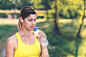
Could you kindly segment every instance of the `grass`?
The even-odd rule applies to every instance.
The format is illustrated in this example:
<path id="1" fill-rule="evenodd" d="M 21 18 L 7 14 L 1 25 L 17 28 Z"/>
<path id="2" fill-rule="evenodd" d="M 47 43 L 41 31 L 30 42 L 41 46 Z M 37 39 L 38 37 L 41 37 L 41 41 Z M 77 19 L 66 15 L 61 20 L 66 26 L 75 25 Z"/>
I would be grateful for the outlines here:
<path id="1" fill-rule="evenodd" d="M 78 57 L 85 57 L 86 55 L 86 48 L 85 50 L 86 46 L 86 42 L 85 35 L 86 37 L 85 33 L 86 35 L 85 28 L 85 24 L 83 25 L 81 34 L 82 38 L 83 39 L 77 39 L 77 41 L 75 37 L 79 27 L 80 22 L 78 21 L 80 20 L 76 20 L 72 19 L 74 20 L 70 19 L 72 20 L 65 19 L 61 19 L 58 21 L 59 23 L 58 22 L 60 30 L 63 35 L 61 36 L 58 35 L 54 36 L 53 35 L 53 31 L 54 33 L 53 28 L 54 30 L 54 25 L 53 20 L 47 21 L 44 19 L 38 19 L 37 22 L 36 26 L 41 30 L 45 32 L 48 37 L 49 44 L 48 48 L 50 56 L 51 57 L 75 57 L 77 48 L 78 50 Z M 5 45 L 7 38 L 11 36 L 18 31 L 17 25 L 18 19 L 0 19 L 0 48 L 3 49 L 1 48 Z"/>

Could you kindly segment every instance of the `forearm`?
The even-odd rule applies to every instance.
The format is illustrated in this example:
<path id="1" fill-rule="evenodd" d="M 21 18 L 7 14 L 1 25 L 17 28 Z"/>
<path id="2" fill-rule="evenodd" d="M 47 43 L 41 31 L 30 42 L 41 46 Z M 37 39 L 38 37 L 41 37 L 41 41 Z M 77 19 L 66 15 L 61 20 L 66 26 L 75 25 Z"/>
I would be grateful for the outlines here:
<path id="1" fill-rule="evenodd" d="M 49 57 L 48 51 L 47 47 L 43 48 L 42 49 L 41 57 Z"/>

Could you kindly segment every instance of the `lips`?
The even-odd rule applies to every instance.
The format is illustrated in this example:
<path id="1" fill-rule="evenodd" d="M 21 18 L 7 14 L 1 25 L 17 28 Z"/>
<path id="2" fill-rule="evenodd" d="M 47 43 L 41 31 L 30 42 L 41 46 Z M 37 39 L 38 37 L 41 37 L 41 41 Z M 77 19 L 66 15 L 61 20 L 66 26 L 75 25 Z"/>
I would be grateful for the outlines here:
<path id="1" fill-rule="evenodd" d="M 32 28 L 34 28 L 34 26 L 29 26 Z"/>

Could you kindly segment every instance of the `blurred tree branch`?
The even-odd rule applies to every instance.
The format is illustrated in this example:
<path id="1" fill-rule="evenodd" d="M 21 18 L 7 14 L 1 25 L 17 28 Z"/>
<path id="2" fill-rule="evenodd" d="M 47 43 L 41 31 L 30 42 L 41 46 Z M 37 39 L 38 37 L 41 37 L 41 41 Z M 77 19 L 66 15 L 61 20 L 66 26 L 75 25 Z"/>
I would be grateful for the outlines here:
<path id="1" fill-rule="evenodd" d="M 79 29 L 78 30 L 77 36 L 75 37 L 79 38 L 80 36 L 81 30 L 83 23 L 83 21 L 85 17 L 85 0 L 84 1 L 84 7 L 83 11 L 82 22 L 80 25 Z"/>

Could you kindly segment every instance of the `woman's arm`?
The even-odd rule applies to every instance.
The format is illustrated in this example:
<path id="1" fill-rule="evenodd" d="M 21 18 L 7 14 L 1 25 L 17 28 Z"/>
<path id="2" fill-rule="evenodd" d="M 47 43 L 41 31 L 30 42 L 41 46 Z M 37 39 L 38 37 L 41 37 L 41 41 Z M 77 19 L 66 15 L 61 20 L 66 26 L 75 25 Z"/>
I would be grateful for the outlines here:
<path id="1" fill-rule="evenodd" d="M 6 57 L 14 57 L 14 44 L 12 39 L 10 38 L 9 38 L 6 43 L 5 49 L 6 51 Z"/>
<path id="2" fill-rule="evenodd" d="M 42 48 L 42 44 L 41 47 L 41 57 L 49 57 L 49 55 L 47 47 Z M 41 30 L 38 34 L 41 36 L 44 36 L 47 40 L 47 38 L 46 34 L 42 31 Z"/>
<path id="3" fill-rule="evenodd" d="M 48 51 L 47 47 L 43 48 L 42 47 L 41 57 L 49 57 Z"/>

